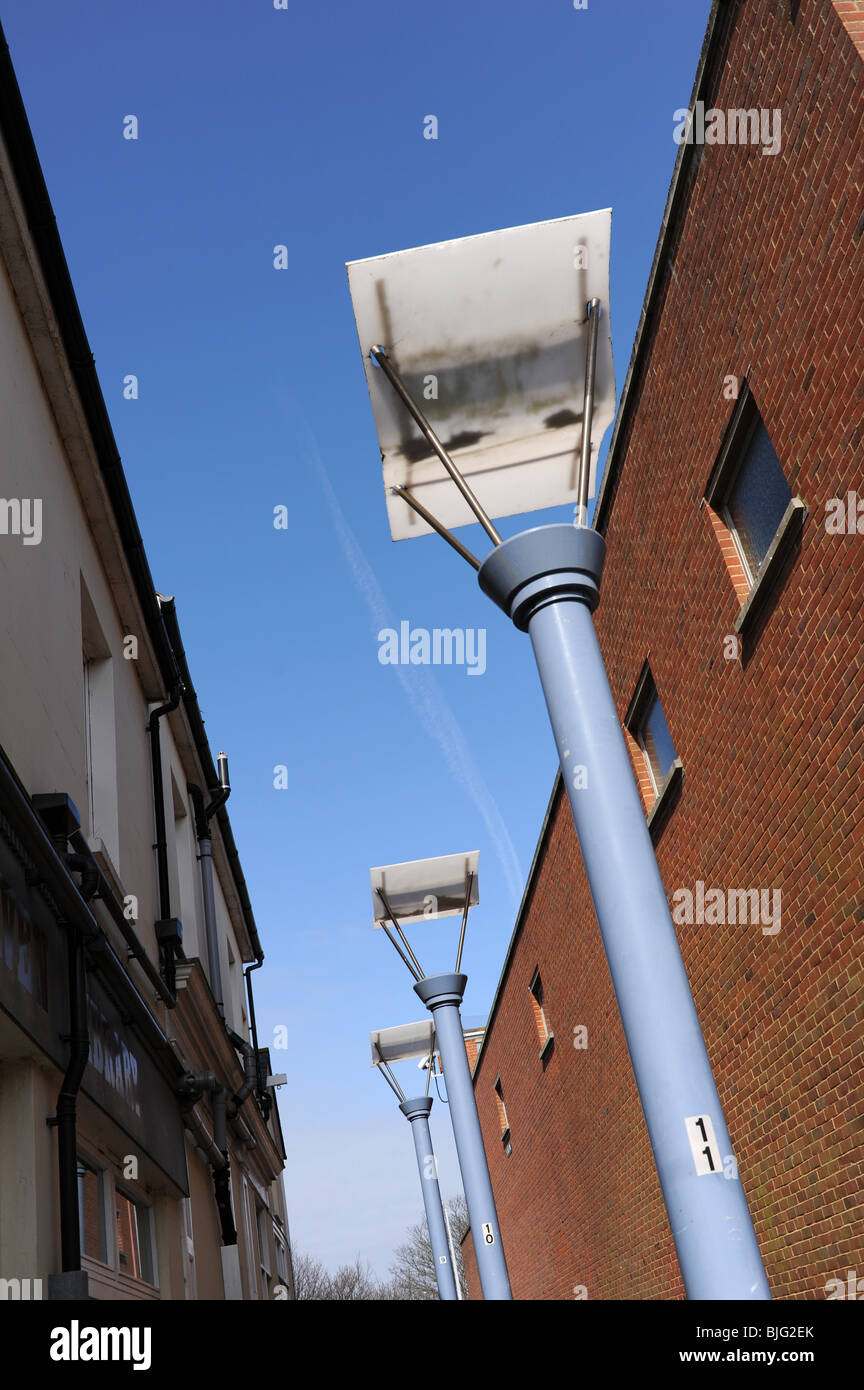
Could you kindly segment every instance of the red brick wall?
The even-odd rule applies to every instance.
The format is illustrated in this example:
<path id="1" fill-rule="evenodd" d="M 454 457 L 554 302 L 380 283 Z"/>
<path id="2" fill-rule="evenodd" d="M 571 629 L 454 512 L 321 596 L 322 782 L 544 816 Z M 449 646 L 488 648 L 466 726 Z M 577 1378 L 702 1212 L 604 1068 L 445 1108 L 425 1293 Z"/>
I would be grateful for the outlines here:
<path id="1" fill-rule="evenodd" d="M 481 1297 L 479 1279 L 474 1251 L 472 1234 L 470 1228 L 462 1242 L 462 1250 L 465 1273 L 469 1291 L 469 1298 L 473 1301 L 479 1301 Z"/>
<path id="2" fill-rule="evenodd" d="M 826 500 L 864 489 L 864 216 L 864 67 L 851 37 L 860 5 L 802 0 L 794 24 L 769 0 L 751 0 L 722 9 L 707 104 L 782 109 L 782 148 L 774 157 L 747 146 L 706 146 L 697 162 L 672 270 L 661 271 L 662 305 L 629 433 L 618 442 L 623 464 L 607 527 L 609 554 L 596 623 L 622 720 L 647 656 L 685 773 L 681 796 L 658 840 L 658 861 L 670 898 L 677 887 L 780 888 L 783 929 L 774 937 L 753 926 L 680 926 L 677 931 L 772 1287 L 777 1297 L 822 1298 L 826 1280 L 864 1266 L 864 768 L 864 535 L 830 535 L 825 530 Z M 568 1299 L 583 1285 L 590 1299 L 678 1299 L 684 1292 L 567 802 L 558 795 L 522 925 L 474 1078 L 515 1298 Z M 724 378 L 746 376 L 789 483 L 809 508 L 797 555 L 743 661 L 726 661 L 722 649 L 746 594 L 729 570 L 714 520 L 700 503 L 735 403 L 723 397 Z M 528 986 L 539 965 L 555 1047 L 543 1066 Z M 511 1131 L 512 1156 L 502 1149 L 493 1085 L 500 1072 Z M 587 1050 L 572 1045 L 576 1025 L 588 1027 Z M 473 1256 L 465 1243 L 473 1293 L 477 1287 Z"/>

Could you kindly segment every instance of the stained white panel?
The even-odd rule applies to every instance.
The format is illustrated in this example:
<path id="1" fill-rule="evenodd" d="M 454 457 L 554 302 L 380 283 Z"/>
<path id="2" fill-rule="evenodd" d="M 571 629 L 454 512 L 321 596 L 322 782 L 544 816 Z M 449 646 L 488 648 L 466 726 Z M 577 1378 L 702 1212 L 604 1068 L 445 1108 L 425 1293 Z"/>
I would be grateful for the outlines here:
<path id="1" fill-rule="evenodd" d="M 428 533 L 430 528 L 389 487 L 403 483 L 448 528 L 468 524 L 475 519 L 382 372 L 367 356 L 372 345 L 384 346 L 404 382 L 491 516 L 500 517 L 575 502 L 581 438 L 588 300 L 596 296 L 602 301 L 592 439 L 590 496 L 594 496 L 598 447 L 615 413 L 615 390 L 609 312 L 609 264 L 611 209 L 607 209 L 425 246 L 350 263 L 346 268 L 381 452 L 388 516 L 394 541 Z"/>

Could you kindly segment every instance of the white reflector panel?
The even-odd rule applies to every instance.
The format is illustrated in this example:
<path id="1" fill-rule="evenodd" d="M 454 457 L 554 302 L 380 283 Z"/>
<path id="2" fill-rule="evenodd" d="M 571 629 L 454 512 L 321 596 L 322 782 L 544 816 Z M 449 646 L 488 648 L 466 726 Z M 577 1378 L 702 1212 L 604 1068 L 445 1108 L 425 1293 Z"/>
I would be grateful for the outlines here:
<path id="1" fill-rule="evenodd" d="M 610 208 L 402 251 L 347 264 L 349 284 L 382 458 L 386 499 L 392 538 L 398 540 L 429 533 L 430 527 L 401 499 L 390 494 L 389 486 L 403 484 L 448 528 L 476 520 L 384 375 L 367 354 L 373 345 L 383 346 L 412 396 L 492 517 L 507 516 L 575 502 L 581 437 L 588 300 L 596 296 L 601 302 L 592 439 L 590 496 L 595 494 L 598 445 L 614 416 L 615 392 L 609 313 Z"/>
<path id="2" fill-rule="evenodd" d="M 390 1064 L 416 1058 L 428 1058 L 435 1049 L 434 1025 L 431 1018 L 420 1022 L 374 1031 L 370 1034 L 373 1067 L 383 1060 Z"/>
<path id="3" fill-rule="evenodd" d="M 468 875 L 473 874 L 470 907 L 479 903 L 478 861 L 480 853 L 476 851 L 370 869 L 374 925 L 379 928 L 386 919 L 386 912 L 375 889 L 381 887 L 401 927 L 417 922 L 458 915 L 463 911 Z"/>

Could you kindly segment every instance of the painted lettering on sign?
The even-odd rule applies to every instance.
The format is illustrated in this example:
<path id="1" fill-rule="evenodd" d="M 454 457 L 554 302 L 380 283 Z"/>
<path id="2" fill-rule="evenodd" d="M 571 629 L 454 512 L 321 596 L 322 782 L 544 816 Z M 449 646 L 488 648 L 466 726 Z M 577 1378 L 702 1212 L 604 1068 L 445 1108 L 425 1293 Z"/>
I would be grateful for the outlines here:
<path id="1" fill-rule="evenodd" d="M 138 1060 L 114 1027 L 110 1025 L 91 998 L 88 1002 L 88 1012 L 91 1043 L 89 1060 L 94 1069 L 125 1101 L 135 1115 L 140 1117 L 141 1111 L 138 1095 Z"/>

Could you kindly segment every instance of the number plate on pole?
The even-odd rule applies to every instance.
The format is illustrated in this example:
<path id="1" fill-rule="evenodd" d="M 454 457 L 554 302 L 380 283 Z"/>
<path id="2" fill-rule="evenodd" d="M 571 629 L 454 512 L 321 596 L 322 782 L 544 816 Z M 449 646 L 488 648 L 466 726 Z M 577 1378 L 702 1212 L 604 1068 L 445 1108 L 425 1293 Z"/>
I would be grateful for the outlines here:
<path id="1" fill-rule="evenodd" d="M 697 1174 L 701 1176 L 713 1173 L 723 1173 L 723 1164 L 710 1116 L 704 1115 L 685 1118 L 685 1124 Z"/>
<path id="2" fill-rule="evenodd" d="M 491 1223 L 483 1223 L 481 1228 L 483 1236 L 483 1240 L 486 1245 L 493 1245 L 495 1242 L 495 1237 Z"/>

